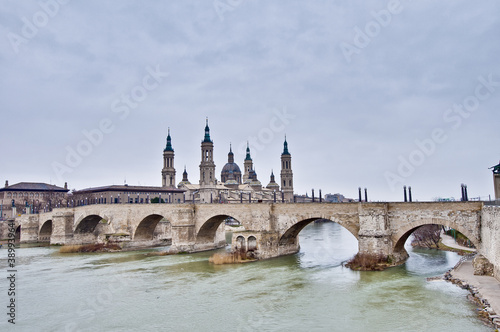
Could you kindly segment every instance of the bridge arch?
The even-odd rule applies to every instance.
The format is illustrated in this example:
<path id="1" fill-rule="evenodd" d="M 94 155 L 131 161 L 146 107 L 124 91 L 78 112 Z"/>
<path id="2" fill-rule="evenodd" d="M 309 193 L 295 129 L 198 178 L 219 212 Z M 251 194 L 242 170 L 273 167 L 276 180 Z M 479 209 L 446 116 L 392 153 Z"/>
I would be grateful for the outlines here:
<path id="1" fill-rule="evenodd" d="M 449 222 L 445 220 L 431 219 L 433 220 L 422 220 L 415 222 L 400 229 L 393 237 L 393 251 L 397 253 L 405 250 L 404 246 L 406 242 L 413 232 L 419 228 L 426 225 L 433 225 L 446 226 L 457 230 L 468 238 L 475 247 L 478 248 L 479 243 L 478 239 L 474 237 L 472 233 L 467 229 L 458 224 Z"/>
<path id="2" fill-rule="evenodd" d="M 154 239 L 154 233 L 157 226 L 160 221 L 164 219 L 164 216 L 157 214 L 152 214 L 143 218 L 135 230 L 133 240 L 140 241 L 148 241 Z"/>
<path id="3" fill-rule="evenodd" d="M 99 223 L 103 218 L 100 215 L 94 214 L 84 217 L 76 226 L 74 232 L 76 234 L 82 234 L 93 233 Z"/>
<path id="4" fill-rule="evenodd" d="M 53 223 L 51 219 L 49 219 L 43 223 L 39 231 L 38 240 L 40 242 L 50 242 L 53 229 Z"/>
<path id="5" fill-rule="evenodd" d="M 290 227 L 280 236 L 279 243 L 280 246 L 289 245 L 298 245 L 298 236 L 301 231 L 309 224 L 317 220 L 323 219 L 334 222 L 345 228 L 359 241 L 358 230 L 357 228 L 353 227 L 353 225 L 335 221 L 327 218 L 319 217 L 314 218 L 310 218 L 302 220 L 296 223 Z"/>
<path id="6" fill-rule="evenodd" d="M 225 241 L 218 241 L 221 243 L 216 243 L 217 241 L 216 237 L 217 231 L 222 223 L 227 219 L 231 218 L 237 221 L 241 224 L 241 221 L 234 217 L 230 215 L 225 214 L 221 214 L 210 217 L 200 228 L 196 235 L 196 246 L 209 246 L 206 248 L 198 248 L 201 249 L 214 249 L 214 243 L 216 247 L 219 247 L 225 245 Z"/>

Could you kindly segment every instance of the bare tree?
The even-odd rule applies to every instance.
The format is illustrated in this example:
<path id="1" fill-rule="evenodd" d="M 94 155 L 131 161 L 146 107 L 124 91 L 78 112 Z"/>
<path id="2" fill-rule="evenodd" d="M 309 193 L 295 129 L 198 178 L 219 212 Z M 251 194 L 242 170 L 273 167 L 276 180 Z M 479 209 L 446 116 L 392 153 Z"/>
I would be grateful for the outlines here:
<path id="1" fill-rule="evenodd" d="M 439 244 L 441 236 L 440 237 L 441 230 L 441 226 L 437 225 L 424 225 L 417 229 L 413 234 L 414 238 L 411 245 L 415 246 L 427 248 L 439 248 Z"/>

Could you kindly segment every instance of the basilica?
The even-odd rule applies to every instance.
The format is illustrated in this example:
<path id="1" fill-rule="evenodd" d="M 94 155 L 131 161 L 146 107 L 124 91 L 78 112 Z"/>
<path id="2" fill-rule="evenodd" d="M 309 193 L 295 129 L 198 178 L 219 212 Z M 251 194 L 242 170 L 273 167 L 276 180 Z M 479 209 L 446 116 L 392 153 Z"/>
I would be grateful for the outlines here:
<path id="1" fill-rule="evenodd" d="M 216 178 L 216 168 L 213 156 L 214 144 L 210 137 L 210 130 L 207 118 L 204 138 L 201 145 L 200 179 L 198 184 L 193 184 L 189 181 L 186 169 L 184 169 L 182 181 L 177 185 L 178 189 L 185 191 L 185 200 L 200 203 L 235 203 L 258 202 L 292 202 L 294 197 L 293 190 L 293 174 L 291 164 L 291 155 L 288 150 L 288 144 L 285 137 L 284 147 L 281 157 L 280 185 L 275 180 L 274 174 L 271 170 L 270 183 L 265 187 L 258 179 L 254 167 L 249 145 L 247 143 L 246 157 L 243 163 L 243 173 L 235 161 L 231 145 L 228 154 L 228 161 L 221 170 L 220 181 Z M 174 151 L 169 130 L 166 146 L 163 152 L 162 187 L 167 188 L 175 188 L 175 182 L 176 171 L 174 167 Z"/>

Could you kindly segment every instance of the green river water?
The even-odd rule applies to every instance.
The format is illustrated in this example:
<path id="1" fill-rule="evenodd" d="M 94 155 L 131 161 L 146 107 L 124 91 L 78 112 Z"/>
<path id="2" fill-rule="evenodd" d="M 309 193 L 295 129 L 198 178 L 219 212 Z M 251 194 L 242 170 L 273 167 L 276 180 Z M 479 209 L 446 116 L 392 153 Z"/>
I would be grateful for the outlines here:
<path id="1" fill-rule="evenodd" d="M 409 246 L 410 257 L 405 265 L 380 272 L 355 272 L 343 267 L 342 263 L 357 253 L 357 240 L 346 230 L 335 223 L 309 224 L 300 234 L 301 252 L 295 255 L 240 265 L 213 266 L 207 260 L 214 252 L 168 256 L 146 256 L 151 251 L 87 254 L 60 254 L 57 247 L 21 248 L 17 251 L 17 312 L 15 329 L 8 323 L 5 314 L 0 326 L 0 331 L 451 331 L 455 332 L 490 331 L 477 317 L 474 306 L 466 299 L 467 292 L 443 281 L 427 282 L 426 277 L 443 274 L 457 263 L 460 257 L 453 253 L 430 250 L 413 250 Z M 6 260 L 2 257 L 2 270 L 7 271 Z M 2 290 L 2 298 L 7 306 L 6 290 Z"/>

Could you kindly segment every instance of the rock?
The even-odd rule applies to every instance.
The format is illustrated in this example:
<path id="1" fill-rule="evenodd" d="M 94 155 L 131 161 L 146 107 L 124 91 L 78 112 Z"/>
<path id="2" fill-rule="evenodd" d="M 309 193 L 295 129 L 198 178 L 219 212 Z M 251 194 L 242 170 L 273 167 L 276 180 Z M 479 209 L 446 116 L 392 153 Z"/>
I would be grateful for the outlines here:
<path id="1" fill-rule="evenodd" d="M 474 275 L 480 275 L 493 276 L 494 272 L 494 269 L 493 264 L 490 263 L 485 257 L 481 255 L 477 255 L 473 260 L 472 264 L 473 264 L 474 271 Z"/>

